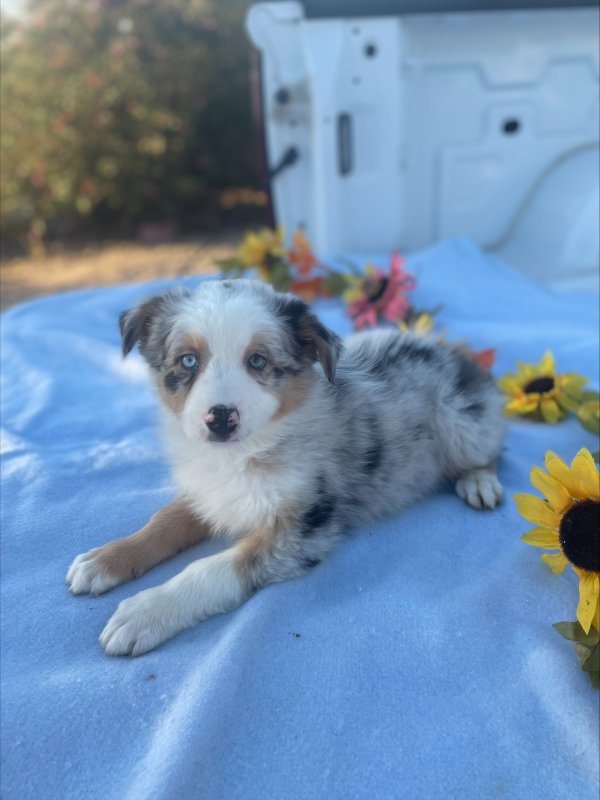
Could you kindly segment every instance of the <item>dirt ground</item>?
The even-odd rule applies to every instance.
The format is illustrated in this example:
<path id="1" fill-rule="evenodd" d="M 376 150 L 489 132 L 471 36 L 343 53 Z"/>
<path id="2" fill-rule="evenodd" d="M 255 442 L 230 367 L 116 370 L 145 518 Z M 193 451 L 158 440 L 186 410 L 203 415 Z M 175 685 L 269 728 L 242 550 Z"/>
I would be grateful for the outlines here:
<path id="1" fill-rule="evenodd" d="M 37 258 L 21 258 L 4 261 L 0 266 L 0 307 L 4 310 L 15 304 L 32 298 L 68 290 L 147 281 L 155 279 L 216 272 L 215 262 L 232 254 L 241 241 L 242 233 L 235 231 L 199 237 L 195 240 L 161 244 L 144 244 L 136 242 L 92 245 L 76 250 L 70 249 Z"/>

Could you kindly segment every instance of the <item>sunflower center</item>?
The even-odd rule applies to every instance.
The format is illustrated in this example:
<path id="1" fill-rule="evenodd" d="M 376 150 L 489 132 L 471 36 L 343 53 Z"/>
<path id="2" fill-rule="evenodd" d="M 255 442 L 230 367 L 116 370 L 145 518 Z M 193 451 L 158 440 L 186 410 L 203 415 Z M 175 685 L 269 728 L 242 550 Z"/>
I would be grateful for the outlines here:
<path id="1" fill-rule="evenodd" d="M 368 289 L 368 295 L 370 302 L 376 302 L 381 298 L 385 291 L 390 280 L 386 277 L 384 278 L 378 279 L 372 282 Z"/>
<path id="2" fill-rule="evenodd" d="M 525 385 L 524 390 L 525 393 L 545 393 L 550 391 L 555 387 L 554 377 L 543 376 L 534 379 Z"/>
<path id="3" fill-rule="evenodd" d="M 561 520 L 559 531 L 559 539 L 563 553 L 572 564 L 584 570 L 594 572 L 600 572 L 600 501 L 588 500 L 576 504 L 565 513 Z"/>

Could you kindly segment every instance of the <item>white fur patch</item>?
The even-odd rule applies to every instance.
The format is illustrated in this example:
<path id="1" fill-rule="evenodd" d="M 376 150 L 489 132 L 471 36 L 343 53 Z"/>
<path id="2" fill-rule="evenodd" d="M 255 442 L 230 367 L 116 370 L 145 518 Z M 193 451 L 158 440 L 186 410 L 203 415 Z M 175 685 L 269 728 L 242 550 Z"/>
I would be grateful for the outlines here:
<path id="1" fill-rule="evenodd" d="M 470 505 L 477 509 L 494 509 L 502 499 L 503 493 L 502 487 L 498 479 L 494 473 L 487 469 L 476 469 L 467 473 L 457 481 L 455 489 L 458 495 Z"/>
<path id="2" fill-rule="evenodd" d="M 121 602 L 100 635 L 100 642 L 108 655 L 140 655 L 154 648 L 183 630 L 209 617 L 236 608 L 245 598 L 234 564 L 236 548 L 231 548 L 223 552 L 194 562 L 176 576 L 160 586 L 143 591 Z"/>
<path id="3" fill-rule="evenodd" d="M 123 580 L 101 571 L 95 559 L 95 554 L 99 552 L 101 548 L 96 548 L 76 557 L 72 563 L 67 573 L 66 582 L 72 594 L 76 595 L 86 593 L 98 595 L 119 584 Z"/>
<path id="4" fill-rule="evenodd" d="M 270 435 L 257 436 L 244 442 L 207 443 L 196 447 L 191 445 L 174 415 L 168 413 L 163 416 L 163 433 L 174 471 L 174 476 L 181 492 L 198 515 L 209 522 L 217 532 L 235 536 L 271 526 L 282 509 L 302 500 L 311 489 L 306 479 L 316 454 L 309 449 L 303 452 L 285 451 L 278 456 L 280 463 L 274 461 L 275 455 L 268 458 L 275 468 L 269 471 L 268 482 L 263 470 L 249 468 L 251 461 L 267 452 L 275 450 L 279 441 L 279 429 L 289 424 L 289 419 L 271 425 Z"/>
<path id="5" fill-rule="evenodd" d="M 208 284 L 203 285 L 203 290 L 190 298 L 176 324 L 176 329 L 187 335 L 197 333 L 206 342 L 209 355 L 208 362 L 196 380 L 181 413 L 181 423 L 186 434 L 192 441 L 207 440 L 209 433 L 204 421 L 208 411 L 214 406 L 221 405 L 237 409 L 240 419 L 239 426 L 229 441 L 245 440 L 266 425 L 278 409 L 278 400 L 249 374 L 246 364 L 247 350 L 252 338 L 258 334 L 278 337 L 279 324 L 261 303 L 257 303 L 254 295 L 243 291 L 229 295 L 221 286 Z"/>

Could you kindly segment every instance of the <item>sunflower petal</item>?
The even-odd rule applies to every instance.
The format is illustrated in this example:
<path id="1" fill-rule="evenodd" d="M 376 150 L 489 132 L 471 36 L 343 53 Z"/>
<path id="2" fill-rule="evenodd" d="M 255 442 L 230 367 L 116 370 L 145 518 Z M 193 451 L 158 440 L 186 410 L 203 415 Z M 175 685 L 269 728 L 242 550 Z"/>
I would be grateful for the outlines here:
<path id="1" fill-rule="evenodd" d="M 560 406 L 564 410 L 576 413 L 580 407 L 581 403 L 579 399 L 577 399 L 571 395 L 564 392 L 559 392 L 556 396 L 556 401 Z"/>
<path id="2" fill-rule="evenodd" d="M 538 368 L 534 365 L 528 364 L 524 362 L 517 362 L 517 372 L 520 379 L 527 380 L 534 378 L 538 373 Z"/>
<path id="3" fill-rule="evenodd" d="M 523 493 L 514 495 L 515 502 L 520 515 L 533 524 L 558 530 L 560 522 L 560 515 L 550 508 L 548 504 L 543 500 L 533 495 Z"/>
<path id="4" fill-rule="evenodd" d="M 552 399 L 542 400 L 540 405 L 543 418 L 548 424 L 555 424 L 564 416 L 556 401 Z"/>
<path id="5" fill-rule="evenodd" d="M 524 534 L 520 539 L 531 546 L 545 548 L 551 550 L 560 550 L 560 544 L 557 532 L 548 528 L 542 527 L 536 527 Z"/>
<path id="6" fill-rule="evenodd" d="M 531 399 L 526 397 L 521 397 L 517 396 L 508 402 L 505 408 L 506 413 L 510 415 L 515 414 L 526 414 L 536 410 L 538 406 L 538 400 L 535 398 Z"/>
<path id="7" fill-rule="evenodd" d="M 552 375 L 555 371 L 555 363 L 553 355 L 551 351 L 547 351 L 542 358 L 539 363 L 538 367 L 540 375 Z"/>
<path id="8" fill-rule="evenodd" d="M 595 616 L 597 605 L 598 605 L 599 585 L 600 580 L 598 575 L 590 572 L 583 572 L 580 577 L 579 584 L 579 603 L 577 607 L 577 617 L 586 634 L 589 633 L 590 628 Z"/>
<path id="9" fill-rule="evenodd" d="M 562 552 L 554 554 L 549 554 L 545 553 L 541 555 L 541 560 L 556 574 L 561 574 L 569 563 L 567 559 Z"/>
<path id="10" fill-rule="evenodd" d="M 560 514 L 567 508 L 572 505 L 572 498 L 570 492 L 556 479 L 535 465 L 531 470 L 530 477 L 532 485 L 542 493 L 549 503 L 552 509 Z"/>
<path id="11" fill-rule="evenodd" d="M 518 391 L 521 387 L 521 382 L 518 377 L 512 374 L 508 374 L 503 376 L 498 379 L 497 383 L 500 389 L 504 392 L 508 394 L 513 394 Z"/>
<path id="12" fill-rule="evenodd" d="M 578 499 L 583 499 L 583 495 L 576 479 L 572 474 L 570 469 L 566 463 L 557 455 L 551 451 L 547 451 L 545 458 L 545 464 L 547 469 L 551 476 L 561 483 L 570 493 L 574 497 Z"/>
<path id="13" fill-rule="evenodd" d="M 586 448 L 582 448 L 577 454 L 573 460 L 571 466 L 571 472 L 584 493 L 583 496 L 600 500 L 600 477 L 591 454 Z"/>
<path id="14" fill-rule="evenodd" d="M 560 376 L 560 382 L 561 386 L 572 394 L 580 394 L 583 388 L 589 381 L 589 379 L 577 373 L 567 373 Z"/>

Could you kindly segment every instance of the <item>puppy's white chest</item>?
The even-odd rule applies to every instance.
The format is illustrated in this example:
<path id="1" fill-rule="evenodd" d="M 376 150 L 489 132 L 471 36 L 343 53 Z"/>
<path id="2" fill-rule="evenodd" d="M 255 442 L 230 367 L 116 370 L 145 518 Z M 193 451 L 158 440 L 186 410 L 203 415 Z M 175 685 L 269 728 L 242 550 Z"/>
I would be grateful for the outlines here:
<path id="1" fill-rule="evenodd" d="M 266 471 L 252 464 L 251 460 L 232 457 L 227 445 L 216 445 L 206 452 L 192 454 L 179 452 L 173 460 L 175 477 L 180 489 L 190 500 L 196 512 L 221 532 L 234 536 L 272 525 L 284 505 L 288 505 L 296 483 L 293 476 L 283 469 L 284 476 L 273 470 Z"/>

